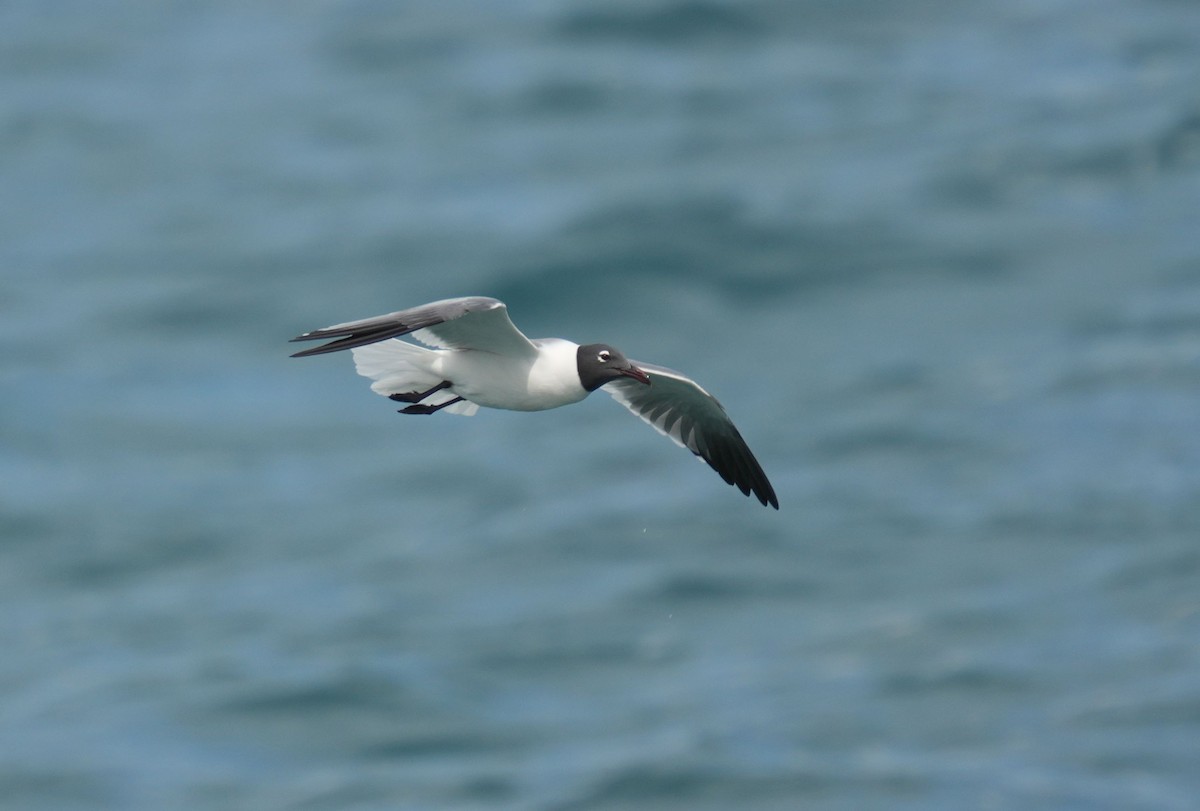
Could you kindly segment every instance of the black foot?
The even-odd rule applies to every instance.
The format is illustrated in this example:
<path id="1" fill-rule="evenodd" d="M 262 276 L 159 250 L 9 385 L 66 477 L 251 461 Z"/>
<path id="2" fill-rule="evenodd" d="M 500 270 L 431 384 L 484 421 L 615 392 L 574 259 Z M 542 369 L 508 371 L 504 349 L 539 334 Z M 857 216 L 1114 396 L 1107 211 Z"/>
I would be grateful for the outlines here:
<path id="1" fill-rule="evenodd" d="M 398 402 L 417 403 L 434 393 L 452 385 L 450 381 L 444 381 L 423 392 L 394 393 L 389 395 L 389 399 Z M 411 412 L 414 413 L 425 413 L 423 412 Z"/>
<path id="2" fill-rule="evenodd" d="M 435 413 L 440 410 L 455 403 L 463 401 L 463 397 L 457 397 L 453 399 L 437 405 L 425 405 L 421 404 L 411 405 L 398 411 L 397 413 L 419 415 L 427 415 Z"/>

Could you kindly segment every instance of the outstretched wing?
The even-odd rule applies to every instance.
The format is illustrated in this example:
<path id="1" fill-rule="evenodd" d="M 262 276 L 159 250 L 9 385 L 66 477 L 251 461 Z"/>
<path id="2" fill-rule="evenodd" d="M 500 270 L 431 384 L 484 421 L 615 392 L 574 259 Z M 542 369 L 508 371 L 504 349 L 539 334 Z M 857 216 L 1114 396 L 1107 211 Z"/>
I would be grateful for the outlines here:
<path id="1" fill-rule="evenodd" d="M 694 453 L 720 475 L 725 482 L 736 487 L 747 496 L 753 493 L 761 503 L 778 509 L 777 497 L 763 470 L 719 402 L 694 381 L 679 372 L 667 368 L 631 360 L 636 367 L 645 371 L 652 380 L 651 386 L 625 377 L 602 386 L 611 396 L 661 433 Z"/>
<path id="2" fill-rule="evenodd" d="M 353 348 L 412 333 L 421 342 L 440 348 L 471 349 L 516 356 L 536 354 L 536 346 L 512 324 L 504 302 L 489 297 L 464 297 L 443 300 L 380 316 L 339 324 L 299 335 L 291 341 L 336 339 L 322 345 L 295 353 L 291 357 L 303 357 Z"/>

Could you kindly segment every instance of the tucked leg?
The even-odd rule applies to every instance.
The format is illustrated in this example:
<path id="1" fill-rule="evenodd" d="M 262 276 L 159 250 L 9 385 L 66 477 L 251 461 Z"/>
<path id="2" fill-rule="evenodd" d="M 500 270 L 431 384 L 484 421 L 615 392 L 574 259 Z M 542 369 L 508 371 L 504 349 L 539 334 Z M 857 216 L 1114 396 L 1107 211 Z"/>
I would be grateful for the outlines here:
<path id="1" fill-rule="evenodd" d="M 440 410 L 455 403 L 461 402 L 465 398 L 459 397 L 455 398 L 437 405 L 431 405 L 417 404 L 408 406 L 397 413 L 412 414 L 426 415 L 435 413 Z"/>
<path id="2" fill-rule="evenodd" d="M 389 395 L 389 399 L 399 402 L 414 403 L 418 403 L 435 392 L 442 390 L 452 385 L 452 382 L 444 380 L 440 383 L 423 392 L 417 392 L 395 393 Z"/>

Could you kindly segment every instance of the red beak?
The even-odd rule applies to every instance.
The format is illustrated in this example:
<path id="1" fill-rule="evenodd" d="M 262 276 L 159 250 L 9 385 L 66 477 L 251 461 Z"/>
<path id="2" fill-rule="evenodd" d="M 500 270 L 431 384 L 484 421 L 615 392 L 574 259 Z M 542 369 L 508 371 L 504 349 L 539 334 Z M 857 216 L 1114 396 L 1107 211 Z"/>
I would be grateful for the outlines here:
<path id="1" fill-rule="evenodd" d="M 646 385 L 652 385 L 651 379 L 647 373 L 641 369 L 631 364 L 628 368 L 624 369 L 618 370 L 620 374 L 630 377 Z"/>

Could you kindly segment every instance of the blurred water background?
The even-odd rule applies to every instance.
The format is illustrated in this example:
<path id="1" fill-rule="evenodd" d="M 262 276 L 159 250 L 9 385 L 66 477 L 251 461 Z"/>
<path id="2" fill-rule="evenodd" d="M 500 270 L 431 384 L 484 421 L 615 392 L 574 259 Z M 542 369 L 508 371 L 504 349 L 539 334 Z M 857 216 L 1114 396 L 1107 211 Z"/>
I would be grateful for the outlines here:
<path id="1" fill-rule="evenodd" d="M 13 0 L 0 6 L 0 808 L 64 809 L 1198 809 L 1200 804 L 1200 6 L 1182 0 L 878 1 L 325 2 Z M 689 371 L 723 400 L 775 484 L 783 509 L 764 511 L 601 394 L 560 412 L 407 418 L 369 391 L 345 354 L 289 361 L 288 337 L 319 326 L 466 293 L 501 297 L 527 334 L 613 342 L 632 356 Z"/>

